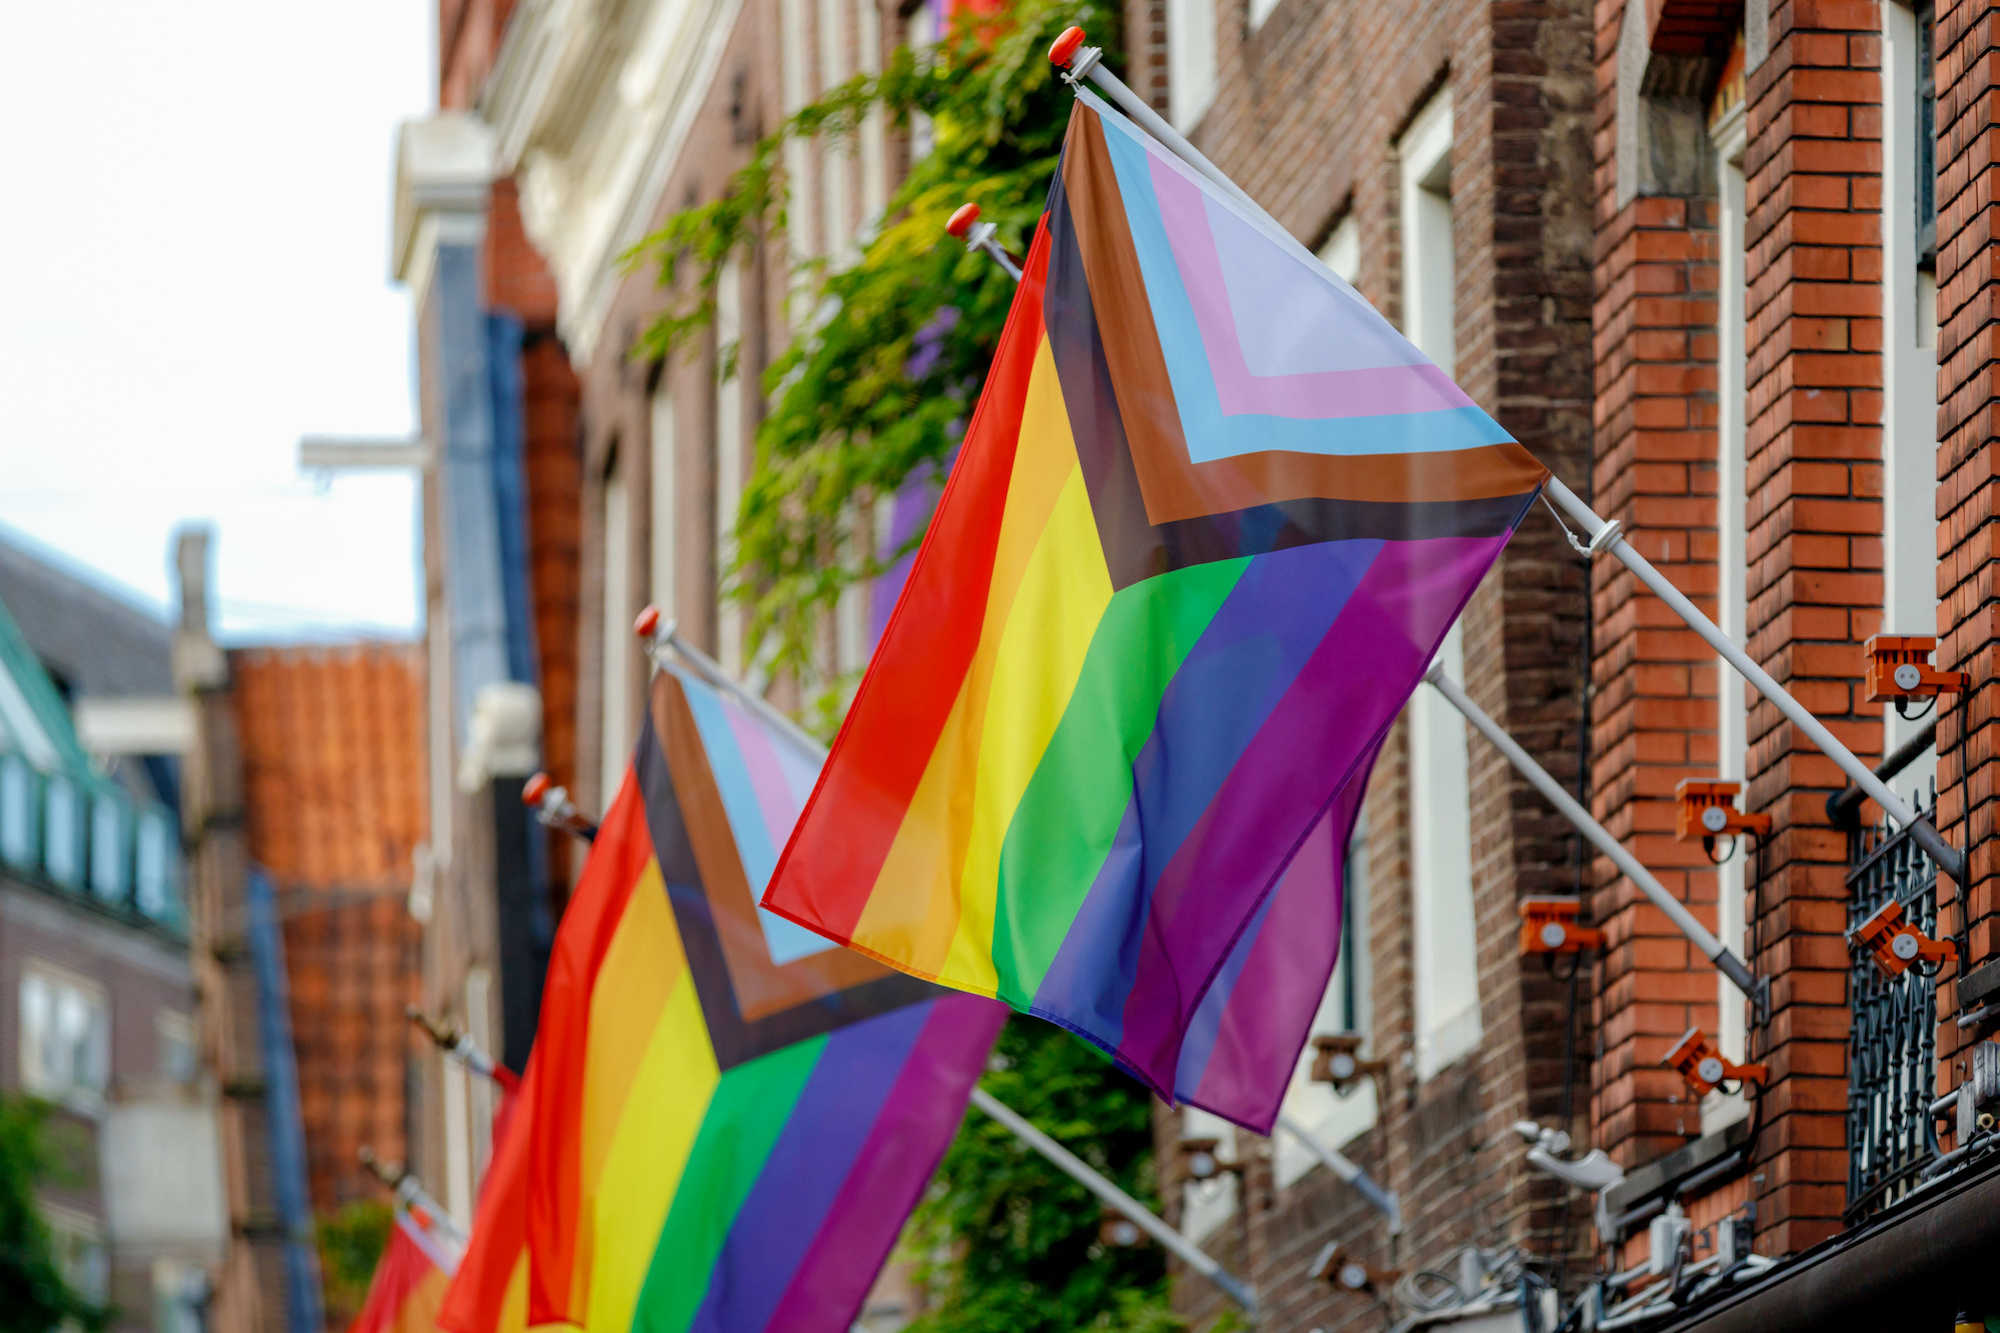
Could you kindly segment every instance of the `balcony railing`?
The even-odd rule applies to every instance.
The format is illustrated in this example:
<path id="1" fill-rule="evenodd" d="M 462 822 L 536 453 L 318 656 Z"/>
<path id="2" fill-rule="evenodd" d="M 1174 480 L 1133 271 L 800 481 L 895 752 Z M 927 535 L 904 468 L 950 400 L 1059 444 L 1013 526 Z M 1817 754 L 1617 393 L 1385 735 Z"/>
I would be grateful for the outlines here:
<path id="1" fill-rule="evenodd" d="M 184 926 L 180 889 L 182 856 L 177 820 L 168 808 L 139 800 L 109 781 L 66 773 L 40 773 L 20 755 L 0 752 L 0 870 L 87 899 L 107 910 L 178 931 Z"/>
<path id="2" fill-rule="evenodd" d="M 1934 1099 L 1936 998 L 1935 969 L 1912 966 L 1890 979 L 1864 949 L 1851 957 L 1849 987 L 1851 1014 L 1847 1140 L 1849 1167 L 1846 1221 L 1851 1226 L 1894 1203 L 1918 1185 L 1921 1172 L 1939 1153 L 1928 1105 Z M 1893 898 L 1909 923 L 1933 939 L 1937 934 L 1937 867 L 1907 833 L 1880 825 L 1849 830 L 1848 930 L 1863 924 Z M 1927 803 L 1913 801 L 1927 817 L 1936 810 L 1934 788 Z"/>

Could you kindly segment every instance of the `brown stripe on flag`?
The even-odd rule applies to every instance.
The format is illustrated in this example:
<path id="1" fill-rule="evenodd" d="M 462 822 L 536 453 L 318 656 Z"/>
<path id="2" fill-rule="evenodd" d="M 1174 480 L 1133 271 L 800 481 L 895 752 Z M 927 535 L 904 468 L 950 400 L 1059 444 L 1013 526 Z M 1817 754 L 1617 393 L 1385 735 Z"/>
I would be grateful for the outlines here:
<path id="1" fill-rule="evenodd" d="M 1497 499 L 1531 493 L 1548 473 L 1525 448 L 1513 442 L 1449 452 L 1336 456 L 1272 450 L 1201 463 L 1192 462 L 1100 117 L 1080 102 L 1073 113 L 1055 205 L 1068 216 L 1050 221 L 1053 232 L 1066 222 L 1076 241 L 1088 287 L 1087 295 L 1148 520 L 1154 526 L 1304 499 L 1400 504 Z M 1051 338 L 1060 338 L 1057 309 L 1046 314 Z M 1084 304 L 1065 293 L 1061 302 L 1073 312 Z M 1051 282 L 1049 304 L 1055 306 L 1060 296 Z"/>
<path id="2" fill-rule="evenodd" d="M 874 979 L 896 974 L 888 967 L 854 951 L 836 946 L 783 964 L 773 962 L 714 775 L 683 688 L 670 672 L 657 673 L 651 699 L 654 726 L 664 753 L 673 791 L 692 849 L 738 1008 L 744 1020 L 751 1022 Z"/>

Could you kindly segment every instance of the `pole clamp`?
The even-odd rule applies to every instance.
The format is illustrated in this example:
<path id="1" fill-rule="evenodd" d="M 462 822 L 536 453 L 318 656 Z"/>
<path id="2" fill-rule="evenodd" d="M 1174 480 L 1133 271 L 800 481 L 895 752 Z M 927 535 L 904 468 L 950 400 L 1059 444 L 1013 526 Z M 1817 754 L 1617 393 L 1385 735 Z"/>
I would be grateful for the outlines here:
<path id="1" fill-rule="evenodd" d="M 1623 537 L 1622 520 L 1614 519 L 1607 520 L 1586 546 L 1586 553 L 1592 558 L 1611 550 Z"/>

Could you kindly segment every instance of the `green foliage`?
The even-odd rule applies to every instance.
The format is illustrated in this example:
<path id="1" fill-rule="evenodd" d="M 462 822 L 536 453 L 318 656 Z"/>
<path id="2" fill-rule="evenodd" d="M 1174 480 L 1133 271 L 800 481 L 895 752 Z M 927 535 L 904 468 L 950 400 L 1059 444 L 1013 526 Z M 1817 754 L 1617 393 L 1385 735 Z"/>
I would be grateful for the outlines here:
<path id="1" fill-rule="evenodd" d="M 1086 1329 L 1120 1333 L 1170 1333 L 1183 1327 L 1168 1308 L 1164 1258 L 1154 1245 L 1121 1249 L 1100 1243 L 1100 1201 L 992 1120 L 972 1110 L 913 1219 L 905 1244 L 919 1257 L 919 1276 L 931 1295 L 930 1306 L 908 1333 L 1062 1333 Z M 1004 1028 L 982 1086 L 1142 1202 L 1157 1208 L 1148 1094 L 1094 1050 L 1055 1026 L 1017 1016 Z"/>
<path id="2" fill-rule="evenodd" d="M 380 1200 L 356 1201 L 319 1220 L 316 1231 L 326 1303 L 331 1310 L 357 1311 L 363 1304 L 376 1267 L 387 1244 L 394 1224 L 392 1206 Z"/>
<path id="3" fill-rule="evenodd" d="M 712 324 L 717 279 L 727 259 L 784 232 L 788 199 L 782 167 L 786 141 L 849 142 L 865 116 L 876 111 L 893 127 L 928 122 L 933 147 L 914 165 L 854 264 L 803 274 L 818 292 L 817 311 L 767 371 L 764 388 L 773 405 L 760 427 L 756 461 L 735 528 L 736 556 L 726 593 L 745 604 L 751 645 L 774 670 L 814 683 L 821 625 L 845 589 L 880 572 L 884 562 L 857 535 L 857 516 L 919 469 L 942 461 L 963 431 L 1013 297 L 1014 283 L 985 255 L 970 254 L 942 230 L 949 213 L 970 199 L 1013 254 L 1023 253 L 1043 206 L 1072 102 L 1045 56 L 1054 35 L 1078 22 L 1100 43 L 1115 33 L 1114 11 L 1099 0 L 1014 0 L 994 15 L 966 17 L 934 50 L 896 49 L 879 76 L 860 76 L 801 110 L 762 142 L 719 199 L 676 215 L 631 253 L 630 262 L 651 262 L 675 298 L 641 345 L 641 355 L 666 356 Z M 736 350 L 720 349 L 726 366 Z"/>
<path id="4" fill-rule="evenodd" d="M 50 1230 L 39 1213 L 34 1190 L 46 1177 L 49 1161 L 44 1132 L 46 1107 L 26 1098 L 0 1097 L 0 1333 L 44 1333 L 65 1325 L 91 1329 L 102 1328 L 107 1313 L 89 1303 L 69 1285 L 57 1265 Z"/>

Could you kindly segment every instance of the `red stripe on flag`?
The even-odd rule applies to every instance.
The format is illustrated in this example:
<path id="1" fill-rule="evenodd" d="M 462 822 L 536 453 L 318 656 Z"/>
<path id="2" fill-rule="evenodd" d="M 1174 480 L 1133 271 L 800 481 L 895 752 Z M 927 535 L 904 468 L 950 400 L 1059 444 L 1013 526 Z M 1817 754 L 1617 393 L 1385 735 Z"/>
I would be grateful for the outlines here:
<path id="1" fill-rule="evenodd" d="M 582 1117 L 591 994 L 601 965 L 637 882 L 654 852 L 638 785 L 629 768 L 617 796 L 605 817 L 557 933 L 544 985 L 543 1004 L 536 1036 L 537 1073 L 532 1093 L 520 1109 L 528 1118 L 526 1239 L 530 1255 L 530 1323 L 581 1322 L 585 1293 L 578 1287 L 574 1266 L 580 1224 Z"/>
<path id="2" fill-rule="evenodd" d="M 771 878 L 764 906 L 840 941 L 850 940 L 978 648 L 1028 384 L 1043 335 L 1042 306 L 1050 245 L 1045 220 L 1038 228 L 1019 289 L 962 449 L 892 617 L 814 789 Z"/>
<path id="3" fill-rule="evenodd" d="M 495 1333 L 499 1329 L 507 1292 L 526 1242 L 528 1175 L 529 1120 L 540 1047 L 529 1060 L 528 1073 L 495 1118 L 492 1154 L 481 1188 L 469 1244 L 438 1313 L 437 1326 L 448 1333 Z"/>

